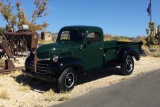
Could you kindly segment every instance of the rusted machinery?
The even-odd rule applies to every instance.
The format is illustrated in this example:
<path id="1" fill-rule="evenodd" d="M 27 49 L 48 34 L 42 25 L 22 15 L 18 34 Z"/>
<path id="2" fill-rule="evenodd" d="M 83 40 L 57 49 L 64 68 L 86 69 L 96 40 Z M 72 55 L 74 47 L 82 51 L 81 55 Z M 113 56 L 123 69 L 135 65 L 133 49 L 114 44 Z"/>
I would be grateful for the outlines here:
<path id="1" fill-rule="evenodd" d="M 15 56 L 19 56 L 24 55 L 24 53 L 31 50 L 35 50 L 37 46 L 38 42 L 38 33 L 36 32 L 30 32 L 28 29 L 22 28 L 26 26 L 22 26 L 17 32 L 5 32 L 3 36 L 1 36 L 0 45 L 2 51 L 2 55 L 5 55 L 6 59 L 5 61 L 5 65 L 3 69 L 0 70 L 0 72 L 15 69 L 15 67 L 12 61 L 11 60 L 11 59 L 15 59 Z"/>

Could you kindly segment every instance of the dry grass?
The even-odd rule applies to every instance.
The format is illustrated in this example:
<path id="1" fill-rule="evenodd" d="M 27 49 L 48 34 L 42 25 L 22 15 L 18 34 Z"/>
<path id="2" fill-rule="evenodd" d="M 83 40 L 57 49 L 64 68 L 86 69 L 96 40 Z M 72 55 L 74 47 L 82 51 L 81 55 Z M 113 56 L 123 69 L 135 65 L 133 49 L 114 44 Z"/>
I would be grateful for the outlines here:
<path id="1" fill-rule="evenodd" d="M 50 88 L 50 90 L 44 93 L 45 99 L 43 100 L 51 102 L 49 101 L 55 101 L 56 100 L 55 95 L 56 93 L 52 90 Z"/>
<path id="2" fill-rule="evenodd" d="M 27 85 L 21 85 L 19 89 L 21 91 L 25 92 L 29 92 L 30 91 L 30 87 Z"/>
<path id="3" fill-rule="evenodd" d="M 64 97 L 60 97 L 58 101 L 66 101 L 70 99 L 70 97 L 68 96 L 62 96 Z"/>
<path id="4" fill-rule="evenodd" d="M 48 102 L 55 101 L 66 101 L 70 99 L 70 98 L 67 94 L 69 93 L 57 94 L 52 90 L 50 88 L 50 90 L 44 93 L 45 98 L 43 99 L 46 101 L 50 101 Z"/>
<path id="5" fill-rule="evenodd" d="M 56 101 L 56 98 L 54 97 L 47 97 L 43 100 L 46 101 L 51 102 L 52 101 Z"/>
<path id="6" fill-rule="evenodd" d="M 37 106 L 33 106 L 36 107 L 44 107 L 40 105 L 35 105 Z"/>
<path id="7" fill-rule="evenodd" d="M 151 56 L 150 55 L 154 57 L 160 57 L 160 45 L 151 45 L 148 47 L 143 45 L 142 48 L 142 49 L 147 56 Z"/>
<path id="8" fill-rule="evenodd" d="M 155 57 L 160 57 L 160 46 L 158 45 L 153 45 L 149 47 L 149 50 L 152 56 Z"/>
<path id="9" fill-rule="evenodd" d="M 160 51 L 156 52 L 155 52 L 151 55 L 154 57 L 160 57 Z"/>
<path id="10" fill-rule="evenodd" d="M 0 90 L 0 98 L 3 99 L 8 99 L 9 101 L 10 98 L 8 92 L 6 90 L 2 90 L 1 92 Z"/>
<path id="11" fill-rule="evenodd" d="M 59 96 L 51 97 L 47 96 L 49 97 L 47 97 L 43 100 L 51 102 L 52 101 L 66 101 L 70 99 L 72 99 L 68 96 L 64 96 L 58 97 Z"/>
<path id="12" fill-rule="evenodd" d="M 20 70 L 16 70 L 15 72 L 11 73 L 10 77 L 16 78 L 17 76 L 22 75 L 22 71 Z"/>
<path id="13" fill-rule="evenodd" d="M 0 87 L 3 87 L 5 85 L 1 84 L 0 83 Z"/>
<path id="14" fill-rule="evenodd" d="M 143 45 L 142 48 L 142 49 L 147 56 L 149 56 L 151 54 L 148 48 L 148 47 Z"/>

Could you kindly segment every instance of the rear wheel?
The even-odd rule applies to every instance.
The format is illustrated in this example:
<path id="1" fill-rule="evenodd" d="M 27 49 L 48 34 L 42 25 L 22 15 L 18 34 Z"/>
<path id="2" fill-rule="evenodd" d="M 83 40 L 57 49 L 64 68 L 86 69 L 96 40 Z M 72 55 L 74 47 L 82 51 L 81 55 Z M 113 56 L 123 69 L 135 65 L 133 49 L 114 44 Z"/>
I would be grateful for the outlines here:
<path id="1" fill-rule="evenodd" d="M 133 59 L 129 54 L 125 59 L 121 67 L 121 71 L 122 75 L 128 75 L 132 74 L 134 67 L 134 60 Z"/>
<path id="2" fill-rule="evenodd" d="M 67 68 L 61 75 L 58 80 L 58 85 L 60 92 L 63 92 L 68 91 L 73 89 L 76 83 L 76 74 L 73 68 Z"/>

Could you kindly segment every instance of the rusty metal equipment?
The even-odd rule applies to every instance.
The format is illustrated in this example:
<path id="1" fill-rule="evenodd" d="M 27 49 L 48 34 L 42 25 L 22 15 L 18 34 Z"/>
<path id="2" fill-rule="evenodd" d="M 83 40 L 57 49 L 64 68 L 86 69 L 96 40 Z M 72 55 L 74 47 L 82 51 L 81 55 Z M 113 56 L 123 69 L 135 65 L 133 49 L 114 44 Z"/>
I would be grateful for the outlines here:
<path id="1" fill-rule="evenodd" d="M 15 67 L 13 63 L 10 59 L 12 58 L 14 59 L 15 57 L 13 56 L 19 56 L 23 55 L 28 51 L 33 51 L 37 48 L 38 42 L 38 33 L 36 32 L 31 32 L 28 30 L 21 29 L 16 32 L 5 32 L 3 36 L 1 36 L 0 45 L 0 47 L 2 51 L 6 57 L 5 64 L 4 68 L 1 70 L 0 71 L 1 72 L 5 70 L 6 70 L 6 71 L 15 69 Z"/>
<path id="2" fill-rule="evenodd" d="M 11 45 L 14 53 L 15 54 L 17 55 L 18 53 L 15 52 L 22 52 L 30 50 L 32 50 L 36 49 L 38 42 L 38 33 L 34 32 L 7 32 L 3 34 L 5 35 L 5 36 L 8 41 Z"/>
<path id="3" fill-rule="evenodd" d="M 6 59 L 4 63 L 3 69 L 1 70 L 0 71 L 1 72 L 4 70 L 8 70 L 15 69 L 15 67 L 13 63 L 10 59 L 10 58 L 14 58 L 13 52 L 10 44 L 5 38 L 4 36 L 1 41 L 1 49 L 3 53 L 4 56 L 5 54 L 6 58 Z"/>

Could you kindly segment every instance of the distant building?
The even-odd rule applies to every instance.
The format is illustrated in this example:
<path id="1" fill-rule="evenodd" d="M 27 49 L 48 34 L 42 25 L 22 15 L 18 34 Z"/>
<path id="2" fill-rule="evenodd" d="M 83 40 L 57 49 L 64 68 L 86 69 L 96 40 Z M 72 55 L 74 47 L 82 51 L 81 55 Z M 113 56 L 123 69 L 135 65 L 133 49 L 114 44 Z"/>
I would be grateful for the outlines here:
<path id="1" fill-rule="evenodd" d="M 53 33 L 52 36 L 53 34 L 53 38 L 57 38 L 58 33 Z"/>
<path id="2" fill-rule="evenodd" d="M 52 40 L 53 38 L 53 36 L 51 32 L 41 32 L 41 40 L 48 41 Z"/>

